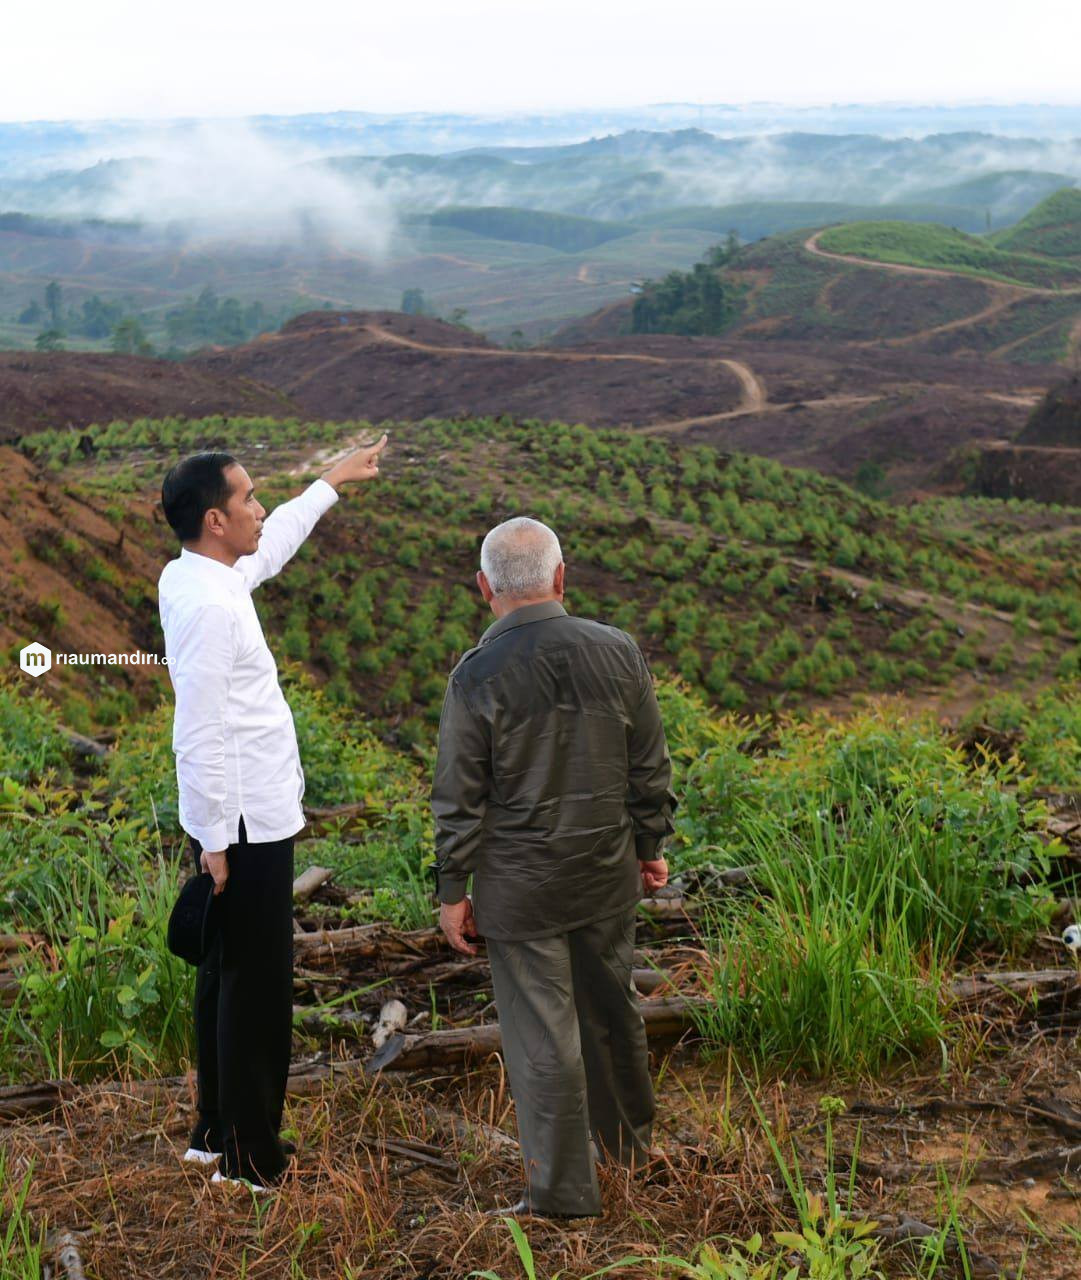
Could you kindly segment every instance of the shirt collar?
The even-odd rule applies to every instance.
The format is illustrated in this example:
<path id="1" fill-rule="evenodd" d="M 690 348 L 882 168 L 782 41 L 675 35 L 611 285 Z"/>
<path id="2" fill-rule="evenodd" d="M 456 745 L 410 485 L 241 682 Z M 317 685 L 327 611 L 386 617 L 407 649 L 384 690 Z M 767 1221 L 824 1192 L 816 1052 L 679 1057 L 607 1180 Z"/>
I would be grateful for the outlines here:
<path id="1" fill-rule="evenodd" d="M 246 585 L 244 577 L 237 569 L 212 558 L 182 547 L 180 554 L 180 561 L 186 569 L 218 581 L 233 587 Z"/>
<path id="2" fill-rule="evenodd" d="M 480 644 L 486 644 L 506 631 L 519 626 L 566 615 L 566 610 L 557 599 L 519 607 L 490 625 L 480 638 Z"/>

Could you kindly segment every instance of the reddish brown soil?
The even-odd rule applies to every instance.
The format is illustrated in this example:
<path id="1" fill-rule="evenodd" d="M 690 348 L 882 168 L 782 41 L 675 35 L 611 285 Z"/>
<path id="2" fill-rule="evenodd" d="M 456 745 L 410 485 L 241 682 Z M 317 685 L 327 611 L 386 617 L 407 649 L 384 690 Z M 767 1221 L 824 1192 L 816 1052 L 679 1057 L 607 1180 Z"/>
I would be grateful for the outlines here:
<path id="1" fill-rule="evenodd" d="M 1081 374 L 1075 372 L 1072 377 L 1053 387 L 1033 412 L 1024 430 L 1017 438 L 1017 442 L 1026 445 L 1081 447 Z"/>
<path id="2" fill-rule="evenodd" d="M 415 420 L 427 417 L 509 415 L 587 422 L 598 425 L 650 421 L 669 414 L 674 403 L 689 413 L 711 413 L 739 406 L 743 394 L 740 380 L 723 362 L 722 352 L 701 354 L 679 339 L 679 350 L 648 351 L 639 340 L 602 352 L 535 350 L 517 352 L 495 347 L 483 338 L 437 321 L 387 312 L 311 313 L 290 323 L 282 331 L 243 346 L 197 357 L 192 364 L 220 376 L 253 378 L 281 389 L 309 412 L 324 417 Z"/>
<path id="3" fill-rule="evenodd" d="M 941 484 L 942 465 L 957 447 L 988 438 L 1014 439 L 1057 371 L 980 359 L 930 355 L 909 345 L 645 336 L 585 340 L 573 347 L 507 351 L 478 335 L 435 320 L 389 312 L 317 312 L 298 317 L 278 332 L 236 348 L 205 351 L 183 363 L 128 357 L 66 354 L 0 356 L 0 440 L 32 429 L 147 414 L 261 413 L 338 419 L 417 420 L 427 417 L 503 415 L 579 421 L 598 426 L 631 426 L 765 455 L 851 479 L 864 461 L 882 465 L 896 493 Z"/>
<path id="4" fill-rule="evenodd" d="M 120 419 L 172 416 L 200 417 L 215 414 L 240 414 L 289 416 L 297 410 L 279 391 L 244 380 L 219 376 L 186 363 L 146 357 L 67 352 L 44 353 L 0 352 L 0 443 L 43 428 L 71 426 L 79 427 Z"/>
<path id="5" fill-rule="evenodd" d="M 143 497 L 125 496 L 125 524 L 119 527 L 102 511 L 81 497 L 72 496 L 60 483 L 39 471 L 25 456 L 13 449 L 0 446 L 0 466 L 6 479 L 8 500 L 0 505 L 0 581 L 3 585 L 3 605 L 0 609 L 0 651 L 16 650 L 36 639 L 55 651 L 79 653 L 161 653 L 154 584 L 174 544 L 163 525 L 150 540 L 131 520 L 154 520 L 150 503 Z M 154 702 L 167 675 L 160 665 L 65 669 L 65 675 L 85 689 L 99 679 Z"/>
<path id="6" fill-rule="evenodd" d="M 971 491 L 988 497 L 1028 499 L 1046 503 L 1081 506 L 1081 449 L 1062 446 L 1023 446 L 1000 441 L 988 443 L 976 454 L 974 473 L 969 486 Z"/>

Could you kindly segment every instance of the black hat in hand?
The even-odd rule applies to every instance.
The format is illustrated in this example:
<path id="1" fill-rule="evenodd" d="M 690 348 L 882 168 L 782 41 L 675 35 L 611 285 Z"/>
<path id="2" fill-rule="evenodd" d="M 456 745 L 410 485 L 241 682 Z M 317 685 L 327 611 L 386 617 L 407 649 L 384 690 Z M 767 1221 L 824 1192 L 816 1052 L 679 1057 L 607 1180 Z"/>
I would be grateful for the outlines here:
<path id="1" fill-rule="evenodd" d="M 167 933 L 167 943 L 169 950 L 189 963 L 197 966 L 205 959 L 221 927 L 221 895 L 214 895 L 214 880 L 209 873 L 203 872 L 188 879 L 181 889 L 169 919 Z"/>

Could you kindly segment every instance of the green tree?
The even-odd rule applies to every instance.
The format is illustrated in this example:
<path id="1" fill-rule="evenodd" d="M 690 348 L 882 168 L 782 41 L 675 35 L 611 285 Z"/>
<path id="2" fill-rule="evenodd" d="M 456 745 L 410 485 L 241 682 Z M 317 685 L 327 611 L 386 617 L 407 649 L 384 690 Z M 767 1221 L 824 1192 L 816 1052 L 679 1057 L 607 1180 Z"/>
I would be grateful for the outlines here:
<path id="1" fill-rule="evenodd" d="M 18 324 L 35 325 L 40 324 L 45 314 L 41 304 L 34 298 L 19 314 L 17 320 Z"/>
<path id="2" fill-rule="evenodd" d="M 50 328 L 39 333 L 34 341 L 36 350 L 45 352 L 64 350 L 64 334 L 59 328 Z"/>
<path id="3" fill-rule="evenodd" d="M 425 297 L 422 289 L 415 287 L 404 289 L 401 300 L 400 309 L 403 313 L 411 315 L 422 315 L 427 314 L 428 309 Z"/>
<path id="4" fill-rule="evenodd" d="M 113 329 L 110 342 L 112 350 L 116 353 L 149 355 L 153 353 L 153 349 L 137 318 L 129 316 L 120 320 Z"/>
<path id="5" fill-rule="evenodd" d="M 888 494 L 888 488 L 885 471 L 880 464 L 872 461 L 865 461 L 858 469 L 854 479 L 854 485 L 856 489 L 870 497 L 877 499 L 882 499 Z"/>
<path id="6" fill-rule="evenodd" d="M 58 330 L 62 329 L 61 318 L 62 293 L 60 285 L 55 281 L 51 281 L 45 288 L 45 304 L 50 316 L 52 329 Z"/>

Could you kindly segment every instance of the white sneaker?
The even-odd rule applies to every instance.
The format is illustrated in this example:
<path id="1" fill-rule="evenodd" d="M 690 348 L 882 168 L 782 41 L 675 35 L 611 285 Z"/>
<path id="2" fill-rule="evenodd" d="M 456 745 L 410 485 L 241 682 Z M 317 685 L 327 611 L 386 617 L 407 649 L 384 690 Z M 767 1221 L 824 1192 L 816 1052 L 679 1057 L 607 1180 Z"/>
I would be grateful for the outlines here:
<path id="1" fill-rule="evenodd" d="M 182 1157 L 183 1162 L 193 1163 L 203 1165 L 209 1165 L 213 1164 L 219 1160 L 222 1153 L 209 1151 L 201 1149 L 189 1147 L 185 1152 Z"/>
<path id="2" fill-rule="evenodd" d="M 211 1179 L 211 1183 L 243 1188 L 251 1192 L 262 1193 L 270 1193 L 274 1189 L 243 1178 L 235 1178 L 224 1175 L 219 1171 L 215 1171 Z"/>

